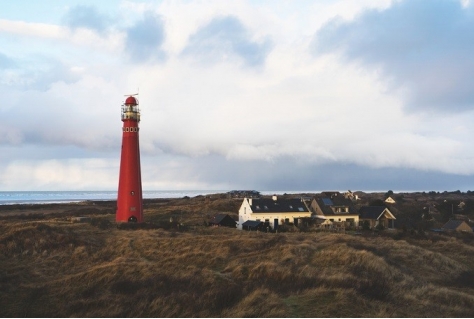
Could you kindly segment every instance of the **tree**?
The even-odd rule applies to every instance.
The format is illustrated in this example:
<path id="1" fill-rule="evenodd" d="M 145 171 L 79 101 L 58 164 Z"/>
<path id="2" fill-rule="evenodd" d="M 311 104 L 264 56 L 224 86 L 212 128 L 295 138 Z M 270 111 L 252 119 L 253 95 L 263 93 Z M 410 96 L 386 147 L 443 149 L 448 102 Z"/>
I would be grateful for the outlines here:
<path id="1" fill-rule="evenodd" d="M 385 194 L 385 198 L 387 198 L 391 196 L 393 196 L 394 192 L 391 190 L 390 190 L 386 193 Z"/>

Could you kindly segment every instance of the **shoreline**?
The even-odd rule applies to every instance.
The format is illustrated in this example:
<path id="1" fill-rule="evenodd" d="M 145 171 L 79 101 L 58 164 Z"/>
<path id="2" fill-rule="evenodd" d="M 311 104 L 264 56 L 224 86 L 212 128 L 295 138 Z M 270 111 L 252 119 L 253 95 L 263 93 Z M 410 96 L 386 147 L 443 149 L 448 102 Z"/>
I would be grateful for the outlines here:
<path id="1" fill-rule="evenodd" d="M 44 207 L 50 205 L 86 205 L 90 203 L 101 203 L 116 202 L 116 194 L 110 192 L 114 197 L 94 198 L 81 198 L 29 199 L 21 199 L 3 200 L 0 196 L 0 212 L 7 207 L 27 206 L 25 207 L 39 206 Z M 143 198 L 144 203 L 162 200 L 173 200 L 195 198 L 211 196 L 216 196 L 220 197 L 229 196 L 229 191 L 149 191 L 148 197 L 146 194 Z M 474 192 L 469 191 L 465 192 L 457 191 L 403 191 L 401 192 L 393 191 L 392 196 L 402 195 L 410 197 L 423 197 L 427 196 L 434 197 L 444 197 L 442 198 L 453 197 L 463 198 L 473 196 Z M 266 197 L 275 195 L 278 196 L 307 196 L 320 194 L 323 191 L 259 191 L 260 196 Z M 351 193 L 371 197 L 378 196 L 382 196 L 388 192 L 382 191 L 354 191 Z M 19 192 L 0 192 L 0 193 L 38 193 L 38 192 L 21 191 Z M 69 191 L 51 192 L 54 193 L 72 193 Z M 160 196 L 149 196 L 153 193 L 156 195 L 158 192 Z M 48 191 L 42 191 L 41 193 L 48 193 Z M 90 191 L 91 195 L 96 192 Z M 100 190 L 96 193 L 102 193 Z M 81 191 L 76 193 L 82 193 Z"/>

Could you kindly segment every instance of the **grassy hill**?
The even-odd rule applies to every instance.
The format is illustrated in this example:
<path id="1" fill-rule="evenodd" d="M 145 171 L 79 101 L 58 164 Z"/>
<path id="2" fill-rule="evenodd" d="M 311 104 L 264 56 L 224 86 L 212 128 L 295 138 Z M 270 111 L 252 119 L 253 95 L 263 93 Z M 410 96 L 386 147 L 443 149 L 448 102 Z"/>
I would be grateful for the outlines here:
<path id="1" fill-rule="evenodd" d="M 258 317 L 471 317 L 474 312 L 474 237 L 469 234 L 450 236 L 418 232 L 385 232 L 360 235 L 325 233 L 258 233 L 200 226 L 208 215 L 227 210 L 236 214 L 240 201 L 223 197 L 146 201 L 145 206 L 145 219 L 154 223 L 140 227 L 115 227 L 112 203 L 90 203 L 86 205 L 64 205 L 50 210 L 39 207 L 21 208 L 22 215 L 5 213 L 0 220 L 0 316 L 7 317 Z M 93 219 L 87 223 L 70 223 L 67 216 L 89 216 Z M 175 223 L 182 224 L 179 231 Z"/>

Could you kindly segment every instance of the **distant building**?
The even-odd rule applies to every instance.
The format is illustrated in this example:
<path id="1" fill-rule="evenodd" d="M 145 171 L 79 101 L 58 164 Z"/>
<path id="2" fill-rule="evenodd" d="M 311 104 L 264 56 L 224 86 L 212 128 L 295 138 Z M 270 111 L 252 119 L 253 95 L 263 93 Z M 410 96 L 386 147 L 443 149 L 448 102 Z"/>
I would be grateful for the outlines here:
<path id="1" fill-rule="evenodd" d="M 385 203 L 393 204 L 397 203 L 396 202 L 393 198 L 389 196 L 389 198 L 388 196 L 385 200 Z"/>
<path id="2" fill-rule="evenodd" d="M 245 197 L 239 210 L 239 221 L 237 225 L 238 229 L 242 230 L 245 222 L 250 221 L 262 222 L 267 229 L 277 230 L 279 225 L 291 223 L 297 225 L 300 218 L 311 218 L 311 213 L 303 200 L 298 198 L 288 199 L 279 199 L 276 195 L 271 198 L 262 198 L 254 199 Z"/>
<path id="3" fill-rule="evenodd" d="M 217 214 L 210 220 L 209 225 L 212 226 L 221 226 L 226 227 L 235 228 L 237 223 L 234 219 L 227 214 Z"/>
<path id="4" fill-rule="evenodd" d="M 458 231 L 469 232 L 473 232 L 473 230 L 465 221 L 461 220 L 456 220 L 452 219 L 442 226 L 441 230 L 446 231 Z"/>
<path id="5" fill-rule="evenodd" d="M 383 206 L 362 206 L 359 210 L 360 226 L 362 226 L 364 222 L 368 222 L 371 229 L 381 225 L 385 228 L 389 228 L 390 229 L 394 227 L 395 216 L 391 213 L 389 209 Z"/>
<path id="6" fill-rule="evenodd" d="M 234 191 L 230 191 L 227 193 L 230 198 L 257 198 L 261 197 L 260 192 L 253 190 L 232 190 Z"/>
<path id="7" fill-rule="evenodd" d="M 348 190 L 348 191 L 344 193 L 344 197 L 353 201 L 357 201 L 360 200 L 360 199 L 357 194 L 355 194 L 350 190 Z"/>

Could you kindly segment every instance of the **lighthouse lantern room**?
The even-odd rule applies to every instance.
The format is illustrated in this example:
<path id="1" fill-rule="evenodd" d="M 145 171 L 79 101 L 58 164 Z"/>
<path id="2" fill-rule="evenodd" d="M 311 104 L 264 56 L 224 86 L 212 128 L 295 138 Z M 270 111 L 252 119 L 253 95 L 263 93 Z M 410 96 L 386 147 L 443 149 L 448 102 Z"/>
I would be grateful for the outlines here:
<path id="1" fill-rule="evenodd" d="M 138 99 L 134 96 L 128 96 L 122 106 L 121 117 L 123 123 L 122 132 L 122 143 L 117 203 L 116 218 L 116 222 L 143 222 L 142 194 L 141 175 L 139 143 L 139 131 L 140 113 Z"/>

